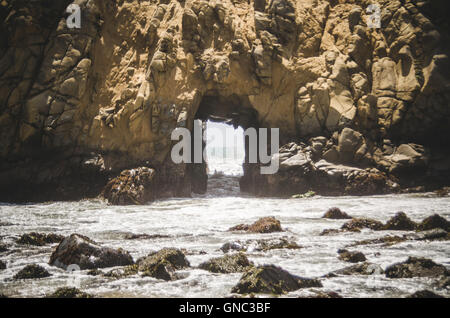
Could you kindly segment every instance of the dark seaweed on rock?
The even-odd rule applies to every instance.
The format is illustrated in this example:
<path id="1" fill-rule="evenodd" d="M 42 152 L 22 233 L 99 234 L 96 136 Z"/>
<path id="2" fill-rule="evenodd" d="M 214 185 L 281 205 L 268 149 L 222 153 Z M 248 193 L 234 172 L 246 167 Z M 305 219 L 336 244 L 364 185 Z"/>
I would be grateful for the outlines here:
<path id="1" fill-rule="evenodd" d="M 280 221 L 273 217 L 265 217 L 258 220 L 252 224 L 251 225 L 245 224 L 241 224 L 233 227 L 228 230 L 229 231 L 243 231 L 255 233 L 264 233 L 281 232 L 283 231 L 281 227 Z"/>
<path id="2" fill-rule="evenodd" d="M 143 272 L 142 276 L 148 276 L 168 281 L 170 280 L 174 280 L 178 278 L 175 272 L 176 270 L 185 268 L 190 267 L 190 264 L 181 250 L 172 248 L 166 248 L 151 254 L 146 257 L 141 259 L 137 261 L 138 269 L 141 272 Z"/>
<path id="3" fill-rule="evenodd" d="M 450 276 L 450 271 L 446 269 L 446 267 L 440 264 L 438 264 L 429 259 L 425 258 L 415 257 L 409 257 L 406 261 L 394 264 L 387 267 L 385 271 L 386 277 L 391 278 L 401 278 L 424 277 L 431 277 Z"/>
<path id="4" fill-rule="evenodd" d="M 32 279 L 43 278 L 51 276 L 51 275 L 46 269 L 41 266 L 33 264 L 26 266 L 16 274 L 13 278 L 17 280 L 18 279 Z"/>
<path id="5" fill-rule="evenodd" d="M 423 220 L 417 227 L 419 231 L 423 231 L 428 230 L 439 228 L 444 230 L 448 232 L 450 231 L 450 222 L 448 221 L 444 218 L 437 214 L 428 217 Z"/>
<path id="6" fill-rule="evenodd" d="M 340 210 L 339 208 L 333 207 L 334 208 L 330 208 L 322 217 L 322 218 L 335 219 L 351 219 L 352 217 L 347 214 L 347 213 Z"/>
<path id="7" fill-rule="evenodd" d="M 19 244 L 28 245 L 43 246 L 49 244 L 56 243 L 60 243 L 64 238 L 64 236 L 52 233 L 48 234 L 43 233 L 31 232 L 32 233 L 27 233 L 22 235 L 16 242 Z"/>
<path id="8" fill-rule="evenodd" d="M 199 265 L 199 268 L 215 273 L 232 273 L 243 272 L 247 270 L 248 268 L 253 266 L 253 263 L 249 261 L 244 253 L 235 253 L 237 254 L 228 255 L 222 256 L 224 257 L 213 258 Z"/>
<path id="9" fill-rule="evenodd" d="M 415 230 L 418 224 L 414 222 L 410 219 L 408 217 L 404 212 L 398 212 L 395 216 L 388 220 L 387 224 L 382 228 L 385 230 L 393 230 L 410 231 Z"/>
<path id="10" fill-rule="evenodd" d="M 63 288 L 58 288 L 56 291 L 51 294 L 47 295 L 46 298 L 92 298 L 94 297 L 90 294 L 83 292 L 78 289 L 74 287 L 61 287 Z"/>
<path id="11" fill-rule="evenodd" d="M 232 290 L 233 293 L 243 294 L 254 293 L 277 294 L 281 294 L 297 290 L 301 288 L 318 287 L 323 287 L 320 281 L 316 279 L 298 277 L 293 275 L 279 267 L 272 265 L 262 265 L 264 266 L 253 267 L 245 272 L 236 286 Z"/>

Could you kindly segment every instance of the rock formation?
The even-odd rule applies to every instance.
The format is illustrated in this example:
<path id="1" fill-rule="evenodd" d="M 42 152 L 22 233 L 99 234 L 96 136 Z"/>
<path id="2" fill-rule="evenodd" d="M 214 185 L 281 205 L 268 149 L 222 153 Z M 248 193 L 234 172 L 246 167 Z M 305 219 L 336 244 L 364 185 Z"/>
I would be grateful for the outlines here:
<path id="1" fill-rule="evenodd" d="M 396 191 L 401 187 L 424 185 L 431 188 L 442 186 L 449 180 L 450 92 L 449 69 L 449 30 L 446 14 L 447 1 L 381 0 L 381 28 L 371 28 L 372 15 L 365 11 L 371 0 L 122 0 L 118 1 L 74 0 L 81 10 L 81 28 L 68 28 L 66 9 L 71 0 L 49 1 L 8 0 L 0 8 L 0 201 L 71 199 L 97 196 L 111 178 L 119 176 L 122 171 L 142 167 L 154 170 L 158 190 L 149 197 L 190 195 L 192 191 L 205 191 L 205 165 L 173 164 L 170 159 L 171 133 L 177 127 L 193 128 L 194 119 L 225 121 L 244 128 L 280 128 L 280 142 L 290 147 L 280 154 L 281 168 L 277 175 L 258 175 L 258 165 L 245 165 L 245 175 L 241 184 L 242 190 L 267 195 L 302 193 L 305 181 L 319 194 L 370 194 Z"/>

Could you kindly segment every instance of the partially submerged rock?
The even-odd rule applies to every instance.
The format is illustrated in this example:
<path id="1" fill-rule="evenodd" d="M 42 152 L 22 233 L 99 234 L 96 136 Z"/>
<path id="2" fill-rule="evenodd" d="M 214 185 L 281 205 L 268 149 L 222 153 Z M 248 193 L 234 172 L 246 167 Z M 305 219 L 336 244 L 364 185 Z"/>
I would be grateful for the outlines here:
<path id="1" fill-rule="evenodd" d="M 78 289 L 74 287 L 61 287 L 63 288 L 59 288 L 54 292 L 46 296 L 48 298 L 92 298 L 94 297 L 90 294 L 83 292 Z"/>
<path id="2" fill-rule="evenodd" d="M 450 271 L 446 269 L 446 267 L 442 265 L 434 263 L 432 260 L 425 258 L 413 257 L 409 257 L 406 261 L 394 264 L 386 268 L 386 277 L 391 278 L 401 278 L 424 277 L 431 277 L 450 276 Z"/>
<path id="3" fill-rule="evenodd" d="M 442 296 L 428 290 L 419 290 L 421 291 L 416 291 L 416 292 L 406 297 L 409 298 L 446 298 Z"/>
<path id="4" fill-rule="evenodd" d="M 286 237 L 280 238 L 264 239 L 252 240 L 248 240 L 244 242 L 238 241 L 228 242 L 221 246 L 221 250 L 225 253 L 232 251 L 246 251 L 250 252 L 257 251 L 262 251 L 264 252 L 275 249 L 298 249 L 303 248 L 291 239 Z"/>
<path id="5" fill-rule="evenodd" d="M 52 233 L 48 234 L 44 233 L 30 232 L 32 233 L 27 233 L 22 235 L 16 242 L 19 244 L 29 245 L 42 246 L 49 244 L 56 243 L 60 243 L 64 238 L 64 236 Z"/>
<path id="6" fill-rule="evenodd" d="M 272 265 L 262 265 L 264 266 L 253 267 L 244 273 L 237 285 L 232 290 L 233 293 L 243 294 L 254 293 L 277 294 L 281 294 L 297 290 L 301 288 L 318 287 L 323 287 L 320 281 L 316 279 L 304 278 L 293 275 L 279 267 Z"/>
<path id="7" fill-rule="evenodd" d="M 136 264 L 132 264 L 134 265 L 130 265 L 123 267 L 111 270 L 105 273 L 101 272 L 97 274 L 95 271 L 90 274 L 94 276 L 98 275 L 102 275 L 106 277 L 110 277 L 118 279 L 126 278 L 127 277 L 138 274 L 138 265 Z"/>
<path id="8" fill-rule="evenodd" d="M 245 224 L 241 224 L 236 226 L 229 229 L 229 231 L 245 231 L 255 233 L 266 233 L 279 232 L 283 231 L 281 227 L 280 221 L 273 217 L 265 217 L 258 220 L 254 223 L 250 225 Z"/>
<path id="9" fill-rule="evenodd" d="M 324 229 L 319 235 L 321 236 L 334 235 L 338 234 L 342 232 L 342 230 L 338 229 Z"/>
<path id="10" fill-rule="evenodd" d="M 330 208 L 322 217 L 322 218 L 335 219 L 351 219 L 352 217 L 347 214 L 347 213 L 340 210 L 339 208 L 333 207 L 334 208 Z"/>
<path id="11" fill-rule="evenodd" d="M 0 260 L 0 270 L 2 270 L 6 269 L 6 263 Z"/>
<path id="12" fill-rule="evenodd" d="M 222 256 L 224 257 L 213 258 L 199 265 L 199 268 L 215 273 L 231 273 L 244 272 L 254 265 L 249 261 L 245 254 L 240 252 L 235 254 L 228 255 Z"/>
<path id="13" fill-rule="evenodd" d="M 338 275 L 370 275 L 383 274 L 384 272 L 382 268 L 379 265 L 367 262 L 362 262 L 364 263 L 360 263 L 338 270 L 334 271 L 324 276 L 327 277 L 335 277 Z"/>
<path id="14" fill-rule="evenodd" d="M 330 291 L 326 292 L 318 291 L 312 291 L 316 294 L 305 298 L 326 298 L 324 299 L 331 298 L 343 298 L 341 295 L 335 292 Z"/>
<path id="15" fill-rule="evenodd" d="M 158 279 L 162 279 L 167 281 L 177 279 L 175 272 L 176 270 L 185 268 L 190 266 L 190 265 L 184 254 L 180 250 L 172 248 L 165 248 L 157 252 L 153 253 L 142 259 L 137 262 L 139 272 L 143 272 L 143 276 L 148 276 L 153 277 Z"/>
<path id="16" fill-rule="evenodd" d="M 362 252 L 354 251 L 350 251 L 343 249 L 338 250 L 338 252 L 339 255 L 338 258 L 343 261 L 348 262 L 355 263 L 367 261 L 365 256 Z"/>
<path id="17" fill-rule="evenodd" d="M 18 279 L 32 279 L 43 278 L 51 276 L 51 275 L 46 269 L 39 265 L 33 264 L 26 266 L 16 274 L 13 278 L 17 280 Z"/>
<path id="18" fill-rule="evenodd" d="M 449 240 L 450 238 L 450 233 L 442 229 L 438 228 L 430 230 L 413 233 L 404 236 L 405 239 L 416 240 Z"/>
<path id="19" fill-rule="evenodd" d="M 450 231 L 450 222 L 448 221 L 444 218 L 437 214 L 428 217 L 423 220 L 417 227 L 418 231 L 422 231 L 440 228 L 448 232 Z"/>
<path id="20" fill-rule="evenodd" d="M 124 237 L 124 239 L 129 240 L 138 240 L 140 239 L 145 240 L 154 239 L 167 238 L 171 237 L 169 235 L 153 234 L 152 235 L 148 234 L 139 234 L 127 233 Z"/>
<path id="21" fill-rule="evenodd" d="M 410 231 L 415 230 L 417 226 L 417 224 L 410 219 L 404 212 L 398 212 L 395 216 L 388 220 L 386 224 L 383 228 L 385 230 L 391 230 Z"/>
<path id="22" fill-rule="evenodd" d="M 358 232 L 362 229 L 364 228 L 368 228 L 372 230 L 380 230 L 382 229 L 384 225 L 379 221 L 373 219 L 367 218 L 353 218 L 353 219 L 349 221 L 342 225 L 341 229 L 348 231 Z"/>
<path id="23" fill-rule="evenodd" d="M 384 244 L 381 246 L 391 246 L 395 244 L 403 242 L 407 240 L 405 237 L 396 236 L 392 236 L 388 235 L 388 236 L 381 237 L 381 238 L 364 240 L 356 242 L 348 246 L 350 247 L 362 245 L 380 244 Z"/>
<path id="24" fill-rule="evenodd" d="M 85 236 L 77 234 L 72 234 L 63 240 L 52 254 L 50 258 L 49 264 L 58 267 L 65 269 L 70 265 L 74 264 L 78 265 L 81 269 L 89 269 L 131 265 L 134 263 L 132 257 L 128 252 L 121 249 L 115 249 L 101 246 L 96 242 Z"/>

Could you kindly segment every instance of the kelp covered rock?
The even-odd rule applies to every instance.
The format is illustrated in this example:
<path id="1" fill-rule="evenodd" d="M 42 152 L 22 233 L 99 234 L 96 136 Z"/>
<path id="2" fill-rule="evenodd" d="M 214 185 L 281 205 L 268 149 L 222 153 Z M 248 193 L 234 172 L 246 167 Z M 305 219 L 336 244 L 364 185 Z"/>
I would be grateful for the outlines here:
<path id="1" fill-rule="evenodd" d="M 409 257 L 406 261 L 394 264 L 386 268 L 386 277 L 391 278 L 401 278 L 424 277 L 431 277 L 450 276 L 450 272 L 445 266 L 436 263 L 429 259 L 425 258 L 413 257 Z"/>
<path id="2" fill-rule="evenodd" d="M 408 231 L 416 230 L 417 224 L 410 219 L 404 212 L 398 212 L 395 216 L 388 220 L 386 224 L 383 228 L 385 230 L 391 230 Z"/>
<path id="3" fill-rule="evenodd" d="M 408 296 L 407 298 L 446 298 L 442 296 L 428 290 L 419 290 L 421 291 L 416 291 L 416 292 Z"/>
<path id="4" fill-rule="evenodd" d="M 249 269 L 249 267 L 253 266 L 253 263 L 249 261 L 244 253 L 235 253 L 237 254 L 228 255 L 222 256 L 224 257 L 213 258 L 199 265 L 199 268 L 215 273 L 232 273 L 243 272 Z"/>
<path id="5" fill-rule="evenodd" d="M 350 219 L 353 218 L 346 213 L 340 210 L 339 208 L 333 207 L 334 208 L 330 208 L 322 217 L 322 218 L 335 219 Z"/>
<path id="6" fill-rule="evenodd" d="M 441 216 L 437 214 L 435 214 L 431 216 L 426 218 L 418 225 L 417 229 L 420 231 L 435 229 L 439 228 L 444 230 L 448 232 L 450 231 L 450 222 Z"/>
<path id="7" fill-rule="evenodd" d="M 61 287 L 63 288 L 59 288 L 54 292 L 46 296 L 48 298 L 93 298 L 93 296 L 87 293 L 83 292 L 76 288 L 72 287 Z"/>
<path id="8" fill-rule="evenodd" d="M 55 243 L 60 243 L 64 238 L 64 236 L 52 233 L 48 234 L 43 233 L 31 232 L 32 233 L 27 233 L 22 235 L 16 242 L 16 243 L 26 245 L 44 246 L 45 245 Z"/>
<path id="9" fill-rule="evenodd" d="M 51 275 L 46 269 L 41 266 L 33 264 L 32 265 L 28 265 L 26 266 L 16 274 L 13 278 L 16 279 L 30 279 L 43 278 L 51 276 Z"/>
<path id="10" fill-rule="evenodd" d="M 316 279 L 304 278 L 293 275 L 279 267 L 272 265 L 262 265 L 264 266 L 253 267 L 244 273 L 237 285 L 232 290 L 233 293 L 243 294 L 252 293 L 281 294 L 297 290 L 301 288 L 318 287 L 322 287 L 320 281 Z"/>
<path id="11" fill-rule="evenodd" d="M 177 279 L 175 272 L 176 270 L 185 268 L 190 266 L 190 264 L 186 258 L 182 251 L 172 248 L 165 248 L 157 252 L 153 253 L 142 259 L 138 260 L 137 264 L 138 266 L 138 270 L 143 273 L 142 276 L 148 276 L 153 277 L 158 279 L 162 279 L 167 281 Z"/>
<path id="12" fill-rule="evenodd" d="M 72 234 L 63 240 L 52 254 L 49 263 L 50 265 L 66 269 L 68 265 L 76 264 L 82 269 L 89 269 L 110 267 L 117 266 L 124 266 L 133 264 L 133 260 L 131 256 L 128 252 L 121 249 L 114 249 L 107 247 L 103 247 L 89 238 L 85 236 L 77 234 Z"/>
<path id="13" fill-rule="evenodd" d="M 230 231 L 243 231 L 255 233 L 266 233 L 279 232 L 283 231 L 281 227 L 280 221 L 273 217 L 265 217 L 258 220 L 252 224 L 251 225 L 243 224 L 238 225 L 233 227 L 228 230 Z"/>
<path id="14" fill-rule="evenodd" d="M 383 274 L 384 272 L 382 268 L 379 265 L 367 262 L 362 262 L 364 263 L 360 263 L 338 270 L 334 271 L 324 276 L 327 277 L 334 277 L 338 275 L 366 275 Z"/>
<path id="15" fill-rule="evenodd" d="M 384 225 L 379 221 L 368 218 L 355 218 L 342 225 L 341 229 L 348 231 L 352 231 L 357 232 L 364 228 L 368 228 L 372 230 L 380 230 L 382 229 Z"/>
<path id="16" fill-rule="evenodd" d="M 355 263 L 367 261 L 365 256 L 362 252 L 354 251 L 350 251 L 343 249 L 338 250 L 338 252 L 339 255 L 338 258 L 343 261 L 348 262 Z"/>
<path id="17" fill-rule="evenodd" d="M 280 238 L 262 239 L 242 241 L 236 241 L 228 242 L 222 245 L 221 250 L 225 253 L 232 251 L 246 251 L 250 252 L 257 251 L 261 251 L 265 252 L 270 250 L 279 249 L 299 249 L 303 247 L 299 245 L 294 241 L 294 238 L 284 237 Z"/>

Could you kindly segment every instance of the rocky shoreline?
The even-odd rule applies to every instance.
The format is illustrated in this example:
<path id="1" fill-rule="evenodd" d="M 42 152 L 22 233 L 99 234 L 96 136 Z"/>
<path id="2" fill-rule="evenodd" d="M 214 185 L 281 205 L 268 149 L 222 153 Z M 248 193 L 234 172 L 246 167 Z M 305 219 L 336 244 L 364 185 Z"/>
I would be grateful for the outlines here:
<path id="1" fill-rule="evenodd" d="M 271 249 L 302 248 L 295 243 L 279 244 L 288 240 L 261 239 L 245 243 L 237 241 L 227 243 L 222 246 L 223 256 L 212 258 L 193 268 L 185 256 L 190 252 L 174 248 L 164 248 L 134 261 L 127 251 L 105 247 L 78 233 L 63 238 L 57 234 L 25 233 L 16 242 L 17 246 L 24 245 L 42 246 L 59 242 L 54 248 L 49 260 L 49 265 L 64 268 L 76 265 L 78 270 L 84 270 L 89 275 L 103 277 L 114 280 L 118 280 L 130 277 L 150 277 L 165 281 L 175 281 L 185 278 L 187 274 L 180 274 L 179 270 L 199 269 L 219 274 L 242 273 L 240 280 L 230 291 L 232 296 L 254 297 L 260 294 L 285 295 L 289 292 L 304 288 L 310 289 L 319 298 L 341 298 L 339 294 L 333 291 L 322 289 L 322 282 L 327 279 L 352 275 L 384 275 L 390 279 L 425 277 L 430 279 L 430 287 L 440 290 L 438 294 L 428 290 L 422 290 L 407 296 L 414 298 L 449 297 L 450 270 L 444 266 L 422 257 L 410 257 L 406 260 L 383 268 L 378 264 L 367 262 L 364 254 L 355 250 L 338 250 L 336 259 L 344 262 L 356 264 L 329 273 L 319 277 L 306 278 L 297 276 L 273 264 L 256 265 L 247 258 L 246 251 L 251 244 L 255 251 L 255 243 L 263 253 Z M 353 218 L 336 207 L 324 213 L 323 218 L 334 220 L 345 218 L 350 220 L 341 227 L 345 231 L 359 231 L 366 226 L 374 231 L 387 231 L 410 232 L 402 236 L 412 241 L 420 240 L 429 242 L 435 240 L 448 241 L 450 237 L 450 221 L 436 214 L 428 217 L 419 223 L 412 222 L 405 213 L 399 212 L 385 223 L 369 219 Z M 249 226 L 238 225 L 229 230 L 235 232 L 255 232 L 264 234 L 283 231 L 279 221 L 272 217 L 264 217 Z M 39 265 L 28 264 L 13 276 L 11 280 L 36 280 L 52 276 L 46 269 Z M 60 288 L 45 296 L 53 298 L 87 298 L 96 296 L 68 286 Z M 431 231 L 442 231 L 442 236 L 425 236 Z M 356 246 L 373 242 L 359 242 Z M 2 263 L 1 271 L 6 268 L 6 264 Z M 3 253 L 11 247 L 5 247 Z M 416 231 L 415 235 L 410 231 Z M 136 235 L 136 239 L 142 239 Z"/>

